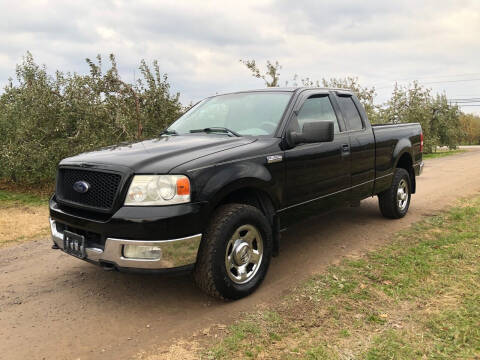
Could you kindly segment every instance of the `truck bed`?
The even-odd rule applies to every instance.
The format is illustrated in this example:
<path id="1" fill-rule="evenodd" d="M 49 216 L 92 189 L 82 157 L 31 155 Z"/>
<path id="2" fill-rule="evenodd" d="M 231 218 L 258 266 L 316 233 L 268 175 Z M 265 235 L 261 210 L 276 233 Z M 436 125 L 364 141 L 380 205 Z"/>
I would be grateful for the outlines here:
<path id="1" fill-rule="evenodd" d="M 375 176 L 376 180 L 375 193 L 377 193 L 384 188 L 384 182 L 390 183 L 390 176 L 396 164 L 392 162 L 399 158 L 399 151 L 404 151 L 411 146 L 411 150 L 413 165 L 420 163 L 422 160 L 422 154 L 420 150 L 421 134 L 422 131 L 420 123 L 404 123 L 400 124 L 372 124 L 372 128 L 375 139 Z"/>

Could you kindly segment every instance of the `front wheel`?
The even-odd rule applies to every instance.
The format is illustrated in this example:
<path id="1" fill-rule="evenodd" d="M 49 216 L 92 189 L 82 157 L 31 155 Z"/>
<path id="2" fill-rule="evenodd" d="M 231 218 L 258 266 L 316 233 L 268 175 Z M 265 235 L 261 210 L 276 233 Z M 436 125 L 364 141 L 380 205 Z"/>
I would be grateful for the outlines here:
<path id="1" fill-rule="evenodd" d="M 270 224 L 262 212 L 253 206 L 241 204 L 229 204 L 219 208 L 215 213 L 202 241 L 194 271 L 194 277 L 198 286 L 209 295 L 219 298 L 228 299 L 239 299 L 252 293 L 262 282 L 268 269 L 272 252 L 272 232 Z"/>
<path id="2" fill-rule="evenodd" d="M 388 218 L 396 219 L 404 217 L 408 211 L 411 198 L 411 183 L 409 174 L 404 168 L 397 168 L 395 171 L 391 187 L 378 195 L 380 211 L 381 211 L 382 215 Z"/>

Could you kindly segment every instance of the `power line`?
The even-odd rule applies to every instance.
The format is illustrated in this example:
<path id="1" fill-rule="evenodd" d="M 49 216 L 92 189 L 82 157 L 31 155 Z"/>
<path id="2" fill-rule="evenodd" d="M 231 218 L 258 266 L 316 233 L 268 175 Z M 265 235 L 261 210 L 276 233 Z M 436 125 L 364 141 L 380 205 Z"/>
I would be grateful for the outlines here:
<path id="1" fill-rule="evenodd" d="M 480 97 L 476 98 L 478 97 L 466 97 L 464 98 L 449 98 L 449 100 L 451 100 L 456 101 L 454 100 L 464 101 L 468 100 L 475 101 L 480 101 Z"/>
<path id="2" fill-rule="evenodd" d="M 412 81 L 421 79 L 436 78 L 447 78 L 451 77 L 470 76 L 476 76 L 480 75 L 480 73 L 462 73 L 464 74 L 460 74 L 442 75 L 436 75 L 422 76 L 415 78 L 409 78 L 411 79 L 406 78 L 400 79 L 396 79 L 399 81 Z"/>
<path id="3" fill-rule="evenodd" d="M 426 82 L 421 83 L 423 84 L 431 84 L 444 83 L 448 83 L 465 82 L 476 81 L 480 81 L 480 78 L 477 78 L 473 79 L 466 79 L 448 80 L 440 81 Z"/>
<path id="4" fill-rule="evenodd" d="M 403 78 L 391 80 L 394 82 L 407 82 L 417 81 L 423 79 L 427 79 L 448 78 L 453 78 L 463 76 L 471 76 L 469 77 L 476 76 L 474 77 L 480 76 L 480 73 L 465 73 L 463 74 L 440 75 L 437 75 L 419 76 L 415 78 Z"/>
<path id="5" fill-rule="evenodd" d="M 459 107 L 480 107 L 480 98 L 478 97 L 472 97 L 470 98 L 459 98 L 447 99 L 451 105 L 455 105 Z"/>
<path id="6" fill-rule="evenodd" d="M 451 98 L 454 99 L 455 99 L 459 98 L 457 99 L 472 98 L 476 98 L 479 96 L 477 95 L 449 95 L 452 96 L 456 96 Z"/>
<path id="7" fill-rule="evenodd" d="M 462 99 L 460 98 L 454 99 L 450 98 L 446 100 L 450 102 L 451 103 L 458 103 L 462 104 L 475 103 L 480 103 L 480 98 L 466 98 Z"/>
<path id="8" fill-rule="evenodd" d="M 448 83 L 467 82 L 480 81 L 480 78 L 475 78 L 473 79 L 466 79 L 448 80 L 439 81 L 425 82 L 418 82 L 422 85 L 440 84 L 444 83 Z M 384 87 L 377 88 L 376 90 L 391 88 L 393 85 L 392 86 Z"/>
<path id="9" fill-rule="evenodd" d="M 478 101 L 476 102 L 461 103 L 453 102 L 448 102 L 453 105 L 463 106 L 480 105 L 480 101 Z"/>

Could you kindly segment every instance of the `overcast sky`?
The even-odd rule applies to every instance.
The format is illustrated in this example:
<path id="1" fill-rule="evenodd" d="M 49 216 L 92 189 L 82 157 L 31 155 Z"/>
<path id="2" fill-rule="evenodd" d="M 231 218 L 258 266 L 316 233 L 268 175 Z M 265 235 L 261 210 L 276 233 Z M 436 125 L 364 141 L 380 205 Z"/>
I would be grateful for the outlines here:
<path id="1" fill-rule="evenodd" d="M 75 1 L 12 1 L 0 0 L 0 85 L 4 85 L 26 52 L 30 51 L 38 63 L 45 64 L 50 72 L 58 69 L 83 73 L 88 70 L 84 59 L 100 53 L 106 58 L 109 53 L 115 53 L 124 81 L 132 81 L 140 60 L 159 61 L 162 72 L 167 73 L 174 90 L 182 94 L 181 99 L 185 104 L 219 92 L 263 87 L 262 81 L 251 76 L 238 59 L 255 59 L 262 65 L 267 59 L 279 61 L 283 67 L 281 73 L 282 84 L 296 73 L 313 79 L 356 75 L 364 86 L 376 86 L 379 103 L 388 97 L 395 81 L 405 84 L 416 78 L 438 92 L 445 91 L 449 98 L 480 98 L 480 1 L 363 1 L 278 0 L 208 1 L 93 1 L 89 0 Z M 465 111 L 480 112 L 480 107 L 464 107 Z"/>

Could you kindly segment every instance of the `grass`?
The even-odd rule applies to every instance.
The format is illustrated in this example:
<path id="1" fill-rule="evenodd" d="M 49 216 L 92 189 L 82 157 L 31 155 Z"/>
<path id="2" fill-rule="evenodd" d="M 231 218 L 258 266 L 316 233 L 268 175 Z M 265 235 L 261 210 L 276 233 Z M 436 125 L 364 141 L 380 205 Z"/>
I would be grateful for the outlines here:
<path id="1" fill-rule="evenodd" d="M 384 248 L 370 253 L 363 258 L 346 260 L 311 278 L 278 303 L 265 310 L 249 314 L 223 332 L 221 336 L 208 339 L 198 356 L 209 359 L 255 358 L 282 359 L 438 359 L 480 359 L 480 198 L 464 202 L 446 213 L 431 218 L 393 236 L 393 242 Z"/>
<path id="2" fill-rule="evenodd" d="M 423 159 L 427 159 L 440 158 L 448 156 L 466 152 L 468 150 L 458 149 L 456 150 L 438 150 L 435 152 L 427 154 L 423 154 Z"/>
<path id="3" fill-rule="evenodd" d="M 0 247 L 6 246 L 47 236 L 49 231 L 48 212 L 48 197 L 45 195 L 40 195 L 32 193 L 25 193 L 8 190 L 0 189 Z"/>
<path id="4" fill-rule="evenodd" d="M 4 190 L 0 190 L 0 206 L 26 205 L 35 206 L 40 206 L 48 204 L 48 197 L 43 195 L 39 195 L 30 193 L 25 193 L 15 192 Z"/>

